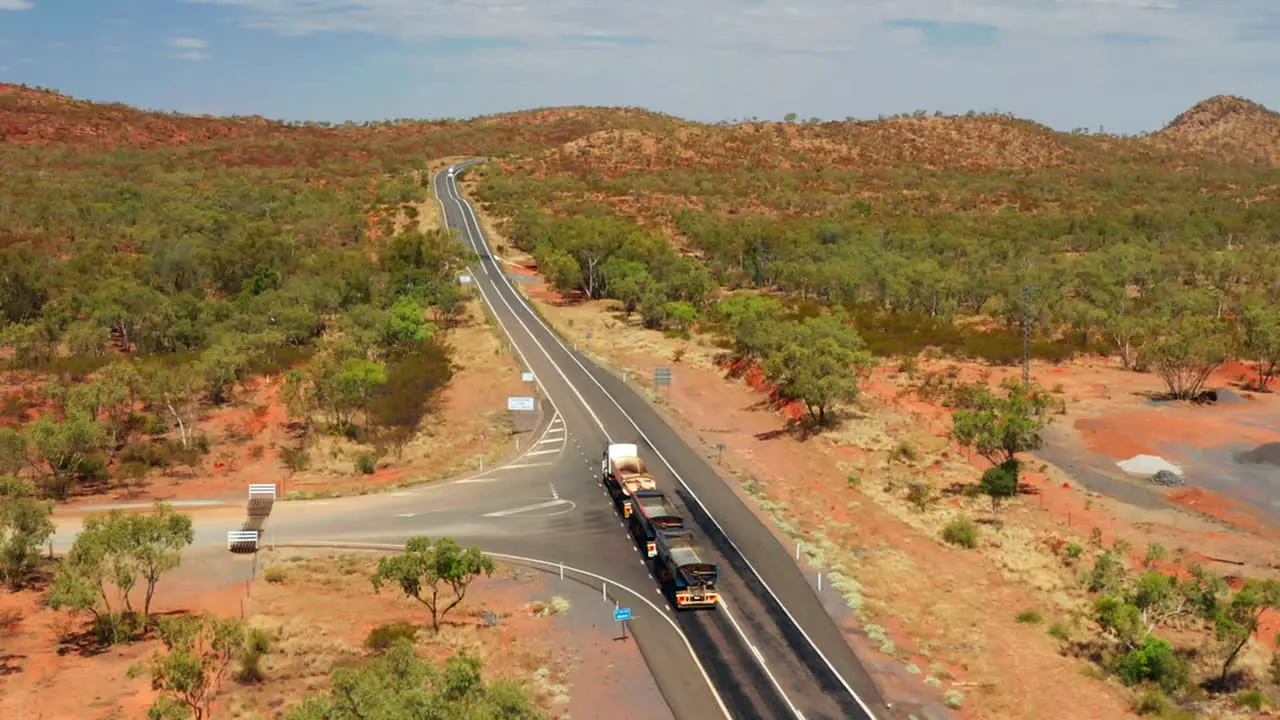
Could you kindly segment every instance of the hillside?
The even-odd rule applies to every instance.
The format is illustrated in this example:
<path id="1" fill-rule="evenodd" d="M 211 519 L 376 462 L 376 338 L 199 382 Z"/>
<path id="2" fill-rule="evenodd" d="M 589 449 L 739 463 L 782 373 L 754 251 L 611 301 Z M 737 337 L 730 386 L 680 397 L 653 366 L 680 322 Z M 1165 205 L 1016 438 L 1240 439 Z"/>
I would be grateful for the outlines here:
<path id="1" fill-rule="evenodd" d="M 271 151 L 272 146 L 282 142 L 300 143 L 315 147 L 354 141 L 384 144 L 390 152 L 408 151 L 435 156 L 446 154 L 506 154 L 552 147 L 603 128 L 663 129 L 684 121 L 641 110 L 625 108 L 557 108 L 477 118 L 470 120 L 401 120 L 371 123 L 286 123 L 255 116 L 217 117 L 141 110 L 124 105 L 87 102 L 44 89 L 0 83 L 0 143 L 7 145 L 33 144 L 103 149 L 119 146 L 137 149 L 182 146 L 232 148 L 238 157 Z"/>
<path id="2" fill-rule="evenodd" d="M 698 262 L 706 286 L 775 291 L 795 302 L 820 299 L 862 309 L 862 332 L 886 353 L 937 345 L 1004 362 L 1020 357 L 1023 285 L 1037 285 L 1036 320 L 1044 335 L 1039 352 L 1060 358 L 1088 348 L 1109 352 L 1122 347 L 1128 362 L 1138 363 L 1136 346 L 1151 336 L 1128 322 L 1125 314 L 1158 303 L 1190 303 L 1219 319 L 1253 295 L 1269 299 L 1280 290 L 1280 259 L 1268 241 L 1280 232 L 1280 167 L 1207 150 L 1206 133 L 1229 138 L 1270 127 L 1273 114 L 1235 101 L 1214 100 L 1197 106 L 1158 137 L 1144 139 L 1058 132 L 1028 121 L 999 115 L 927 116 L 923 113 L 865 122 L 747 123 L 725 126 L 674 126 L 666 130 L 609 128 L 543 151 L 512 157 L 478 171 L 477 195 L 496 216 L 512 219 L 503 230 L 514 245 L 533 254 L 562 292 L 617 297 L 638 308 L 648 296 L 656 314 L 662 302 L 710 303 L 715 293 L 688 291 L 692 269 L 666 259 L 640 236 L 652 234 Z M 638 232 L 627 245 L 612 245 L 602 258 L 588 237 Z M 950 325 L 962 317 L 993 328 L 989 343 Z M 629 272 L 642 265 L 653 269 L 635 281 L 615 282 L 604 269 Z M 1135 302 L 1115 296 L 1112 287 L 1152 288 Z M 1186 299 L 1172 299 L 1181 288 L 1196 289 Z M 603 263 L 612 256 L 639 264 Z"/>
<path id="3" fill-rule="evenodd" d="M 1216 96 L 1197 104 L 1180 115 L 1161 131 L 1152 136 L 1152 140 L 1174 148 L 1221 154 L 1245 160 L 1250 160 L 1275 165 L 1280 164 L 1280 114 L 1254 102 L 1235 96 Z"/>

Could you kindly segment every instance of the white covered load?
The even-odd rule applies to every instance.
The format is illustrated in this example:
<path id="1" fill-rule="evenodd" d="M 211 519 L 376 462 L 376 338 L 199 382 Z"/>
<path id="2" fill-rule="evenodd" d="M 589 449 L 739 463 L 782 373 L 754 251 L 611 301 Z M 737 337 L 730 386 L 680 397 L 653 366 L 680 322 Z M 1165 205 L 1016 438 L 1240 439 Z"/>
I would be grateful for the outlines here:
<path id="1" fill-rule="evenodd" d="M 634 492 L 642 490 L 656 490 L 656 482 L 648 473 L 643 460 L 639 457 L 637 444 L 616 443 L 607 445 L 602 462 L 602 481 L 625 517 L 629 517 L 632 509 L 629 499 Z"/>

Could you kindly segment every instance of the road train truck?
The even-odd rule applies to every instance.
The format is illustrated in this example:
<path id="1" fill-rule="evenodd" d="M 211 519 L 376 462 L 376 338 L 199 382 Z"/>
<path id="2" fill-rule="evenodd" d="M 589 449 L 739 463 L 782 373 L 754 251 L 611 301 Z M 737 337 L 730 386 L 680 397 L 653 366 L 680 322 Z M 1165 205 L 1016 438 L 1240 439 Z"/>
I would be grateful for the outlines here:
<path id="1" fill-rule="evenodd" d="M 691 530 L 682 528 L 669 530 L 658 529 L 655 534 L 656 554 L 652 561 L 654 572 L 678 609 L 690 609 L 715 607 L 718 603 L 719 594 L 716 588 L 718 569 L 714 563 L 708 562 L 702 550 L 698 545 Z"/>
<path id="2" fill-rule="evenodd" d="M 629 519 L 629 527 L 636 540 L 644 544 L 647 557 L 652 558 L 657 555 L 656 534 L 657 530 L 671 530 L 683 528 L 683 520 L 674 506 L 661 491 L 654 490 L 637 490 L 632 495 L 631 501 L 633 509 Z"/>
<path id="3" fill-rule="evenodd" d="M 639 457 L 637 445 L 613 443 L 607 446 L 602 463 L 602 481 L 614 502 L 625 518 L 630 518 L 633 510 L 631 499 L 633 493 L 643 490 L 656 490 L 656 482 L 648 473 L 643 460 Z"/>

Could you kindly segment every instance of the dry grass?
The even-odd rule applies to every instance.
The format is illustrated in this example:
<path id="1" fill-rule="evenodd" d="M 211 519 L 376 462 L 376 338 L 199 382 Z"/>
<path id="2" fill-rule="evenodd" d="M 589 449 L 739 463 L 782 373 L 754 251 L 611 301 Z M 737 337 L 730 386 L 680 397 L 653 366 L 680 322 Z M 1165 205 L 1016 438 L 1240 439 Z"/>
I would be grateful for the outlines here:
<path id="1" fill-rule="evenodd" d="M 370 655 L 363 643 L 369 631 L 378 626 L 406 622 L 423 627 L 415 637 L 419 655 L 439 661 L 463 649 L 483 660 L 485 678 L 516 677 L 527 680 L 534 696 L 545 709 L 568 699 L 566 658 L 555 652 L 545 639 L 549 614 L 536 615 L 504 578 L 510 574 L 502 570 L 492 580 L 477 581 L 469 600 L 453 612 L 439 634 L 431 632 L 429 619 L 420 606 L 388 589 L 376 595 L 368 582 L 378 562 L 375 556 L 319 552 L 284 556 L 263 553 L 270 572 L 285 579 L 270 583 L 261 577 L 253 585 L 250 626 L 267 632 L 272 644 L 261 665 L 267 680 L 254 686 L 228 681 L 220 698 L 229 718 L 273 717 L 306 695 L 327 690 L 332 668 L 359 663 Z M 482 608 L 500 617 L 500 627 L 487 627 L 480 619 Z M 554 598 L 550 604 L 567 612 L 567 602 L 557 604 Z"/>

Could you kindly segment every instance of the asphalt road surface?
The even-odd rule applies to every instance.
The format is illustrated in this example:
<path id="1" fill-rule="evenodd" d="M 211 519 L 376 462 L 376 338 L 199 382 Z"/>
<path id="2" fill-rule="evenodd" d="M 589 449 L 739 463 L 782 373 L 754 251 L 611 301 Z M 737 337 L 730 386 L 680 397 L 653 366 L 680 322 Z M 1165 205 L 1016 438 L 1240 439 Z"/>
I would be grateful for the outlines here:
<path id="1" fill-rule="evenodd" d="M 878 691 L 787 551 L 738 498 L 703 457 L 685 443 L 635 391 L 560 340 L 522 298 L 492 255 L 475 213 L 460 195 L 451 172 L 440 172 L 432 180 L 448 224 L 479 257 L 472 279 L 560 416 L 591 471 L 580 480 L 564 478 L 563 486 L 590 488 L 598 485 L 598 462 L 608 442 L 635 442 L 661 489 L 678 504 L 720 571 L 718 586 L 726 602 L 716 611 L 677 614 L 681 626 L 701 657 L 733 717 L 832 719 L 890 716 Z M 625 563 L 611 548 L 594 545 L 585 561 Z M 667 659 L 646 656 L 657 675 Z M 474 161 L 454 166 L 457 174 Z"/>
<path id="2" fill-rule="evenodd" d="M 400 546 L 412 535 L 446 536 L 488 551 L 558 563 L 605 577 L 632 592 L 610 588 L 598 611 L 611 618 L 615 603 L 632 609 L 631 629 L 658 686 L 676 718 L 802 718 L 806 720 L 891 717 L 874 685 L 789 554 L 698 453 L 688 446 L 632 389 L 565 345 L 528 306 L 491 255 L 476 217 L 444 171 L 432 178 L 447 223 L 479 257 L 469 274 L 526 368 L 535 374 L 541 421 L 522 445 L 524 451 L 510 462 L 469 477 L 381 494 L 348 498 L 274 503 L 262 542 L 271 546 L 311 543 Z M 635 442 L 659 486 L 680 510 L 711 561 L 718 565 L 721 608 L 674 613 L 599 480 L 600 458 L 608 442 Z M 226 531 L 239 529 L 244 516 L 214 510 L 196 515 L 195 553 L 226 543 Z M 54 516 L 59 525 L 53 548 L 65 552 L 79 530 L 79 520 Z"/>

